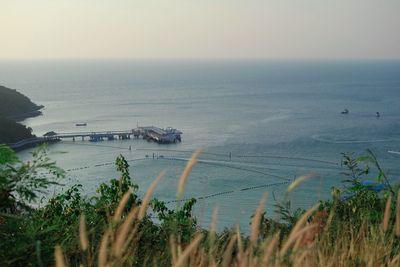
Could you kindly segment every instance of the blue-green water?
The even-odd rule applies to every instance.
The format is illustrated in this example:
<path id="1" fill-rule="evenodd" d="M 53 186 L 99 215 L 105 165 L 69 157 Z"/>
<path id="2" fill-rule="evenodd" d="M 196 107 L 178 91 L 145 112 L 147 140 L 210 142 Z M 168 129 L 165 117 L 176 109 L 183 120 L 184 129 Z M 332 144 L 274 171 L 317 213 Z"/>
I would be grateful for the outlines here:
<path id="1" fill-rule="evenodd" d="M 155 193 L 162 200 L 174 200 L 178 179 L 187 159 L 196 148 L 203 148 L 205 152 L 190 176 L 185 197 L 213 196 L 199 200 L 196 210 L 200 223 L 206 227 L 213 208 L 218 205 L 220 227 L 241 223 L 245 228 L 263 193 L 269 191 L 268 212 L 271 217 L 275 199 L 283 199 L 287 185 L 260 187 L 268 184 L 282 182 L 302 174 L 315 173 L 314 177 L 300 186 L 291 196 L 295 206 L 307 207 L 319 199 L 328 198 L 331 186 L 340 184 L 340 153 L 350 151 L 361 153 L 370 148 L 375 152 L 392 180 L 398 180 L 400 172 L 400 155 L 387 151 L 400 151 L 400 61 L 334 61 L 328 62 L 278 61 L 97 61 L 7 61 L 0 62 L 0 84 L 18 89 L 39 104 L 45 105 L 42 116 L 25 120 L 23 123 L 33 128 L 37 136 L 53 130 L 59 132 L 133 129 L 137 125 L 173 126 L 183 131 L 183 142 L 175 145 L 160 145 L 140 140 L 120 140 L 97 143 L 66 141 L 50 146 L 51 157 L 68 170 L 68 177 L 64 182 L 67 187 L 77 182 L 83 184 L 85 194 L 93 194 L 100 183 L 118 175 L 111 164 L 118 154 L 123 154 L 130 161 L 132 174 L 139 185 L 141 195 L 162 169 L 168 172 Z M 75 127 L 77 122 L 86 122 L 88 127 Z M 348 115 L 339 114 L 345 107 L 351 111 Z M 30 151 L 22 151 L 21 158 L 28 158 Z M 377 110 L 381 115 L 380 119 L 375 117 Z M 240 190 L 255 186 L 251 190 Z"/>

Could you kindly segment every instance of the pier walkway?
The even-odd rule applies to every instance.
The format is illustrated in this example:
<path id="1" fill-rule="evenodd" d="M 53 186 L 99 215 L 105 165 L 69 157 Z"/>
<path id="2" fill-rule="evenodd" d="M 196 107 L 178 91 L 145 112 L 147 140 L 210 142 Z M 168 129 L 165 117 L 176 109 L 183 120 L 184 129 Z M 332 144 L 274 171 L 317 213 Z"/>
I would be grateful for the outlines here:
<path id="1" fill-rule="evenodd" d="M 139 137 L 139 136 L 135 130 L 125 130 L 121 131 L 105 131 L 79 132 L 59 133 L 53 132 L 49 132 L 44 135 L 44 137 L 52 138 L 56 138 L 60 140 L 67 139 L 71 139 L 74 141 L 77 139 L 85 140 L 85 138 L 89 138 L 89 140 L 93 141 L 95 140 L 100 141 L 106 138 L 106 139 L 110 140 L 119 139 L 130 139 L 131 137 L 132 136 Z"/>
<path id="2" fill-rule="evenodd" d="M 88 139 L 89 141 L 94 142 L 119 139 L 120 140 L 124 140 L 141 137 L 149 141 L 152 141 L 163 144 L 181 142 L 181 136 L 182 132 L 176 129 L 169 127 L 165 129 L 152 126 L 146 127 L 138 127 L 131 130 L 109 131 L 74 132 L 64 133 L 59 133 L 51 131 L 40 137 L 29 138 L 9 145 L 12 149 L 18 150 L 44 143 L 52 143 L 68 139 L 73 141 L 80 140 L 84 141 Z"/>

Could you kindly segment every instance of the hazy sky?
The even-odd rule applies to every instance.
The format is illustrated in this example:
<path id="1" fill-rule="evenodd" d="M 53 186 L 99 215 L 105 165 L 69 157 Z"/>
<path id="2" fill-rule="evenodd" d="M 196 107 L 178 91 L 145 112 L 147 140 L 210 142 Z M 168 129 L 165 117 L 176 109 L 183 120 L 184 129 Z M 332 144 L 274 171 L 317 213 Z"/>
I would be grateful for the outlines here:
<path id="1" fill-rule="evenodd" d="M 0 0 L 0 59 L 65 58 L 400 58 L 400 0 Z"/>

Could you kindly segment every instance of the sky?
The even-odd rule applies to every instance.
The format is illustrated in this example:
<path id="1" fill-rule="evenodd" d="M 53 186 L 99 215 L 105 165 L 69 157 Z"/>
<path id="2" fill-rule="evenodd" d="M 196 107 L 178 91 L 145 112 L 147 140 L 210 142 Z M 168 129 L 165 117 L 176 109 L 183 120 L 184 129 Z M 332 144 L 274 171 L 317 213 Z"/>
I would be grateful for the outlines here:
<path id="1" fill-rule="evenodd" d="M 361 59 L 400 58 L 400 0 L 0 0 L 0 59 L 59 59 L 112 58 L 236 58 L 276 59 Z"/>

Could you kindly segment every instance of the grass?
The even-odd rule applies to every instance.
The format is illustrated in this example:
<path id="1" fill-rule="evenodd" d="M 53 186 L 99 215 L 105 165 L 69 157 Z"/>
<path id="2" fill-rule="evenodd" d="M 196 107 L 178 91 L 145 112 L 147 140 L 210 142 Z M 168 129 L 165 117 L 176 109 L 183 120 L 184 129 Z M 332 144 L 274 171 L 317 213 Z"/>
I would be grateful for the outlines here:
<path id="1" fill-rule="evenodd" d="M 371 174 L 369 163 L 378 164 L 375 158 L 362 157 L 356 158 L 346 155 L 343 162 L 348 171 L 344 173 L 347 185 L 346 189 L 333 189 L 332 200 L 317 203 L 309 209 L 299 212 L 291 212 L 290 207 L 278 204 L 277 210 L 285 215 L 280 222 L 265 217 L 265 207 L 267 195 L 262 198 L 251 219 L 251 230 L 249 236 L 244 235 L 238 225 L 219 233 L 215 231 L 218 220 L 218 209 L 214 210 L 211 223 L 208 230 L 198 228 L 196 222 L 191 213 L 195 200 L 190 200 L 170 211 L 164 203 L 152 198 L 153 193 L 164 173 L 160 174 L 150 186 L 142 200 L 136 197 L 137 186 L 130 179 L 127 162 L 120 156 L 116 162 L 117 168 L 121 173 L 121 177 L 99 187 L 98 195 L 91 199 L 81 199 L 77 186 L 53 199 L 42 209 L 16 214 L 0 213 L 0 234 L 4 241 L 0 248 L 2 265 L 39 266 L 232 266 L 400 266 L 400 195 L 397 186 L 390 186 L 380 192 L 376 192 L 367 186 L 362 185 L 361 180 Z M 177 199 L 181 197 L 191 170 L 195 165 L 201 151 L 196 151 L 181 175 L 177 190 Z M 313 175 L 307 175 L 295 180 L 288 188 L 288 193 L 294 190 L 299 184 Z M 147 214 L 147 210 L 151 207 L 161 223 L 155 224 Z M 377 178 L 388 178 L 381 174 L 382 168 L 378 167 Z"/>
<path id="2" fill-rule="evenodd" d="M 372 224 L 365 220 L 358 228 L 346 223 L 335 225 L 339 234 L 334 239 L 330 230 L 332 224 L 324 220 L 335 216 L 334 211 L 328 216 L 318 212 L 319 204 L 306 211 L 298 220 L 289 233 L 280 239 L 279 232 L 268 231 L 264 237 L 260 239 L 260 226 L 266 200 L 266 194 L 260 202 L 252 219 L 251 235 L 243 240 L 239 227 L 229 232 L 229 238 L 224 241 L 222 245 L 218 242 L 213 241 L 216 217 L 215 212 L 213 222 L 206 236 L 202 230 L 196 231 L 190 241 L 186 244 L 181 244 L 174 235 L 170 237 L 169 247 L 171 258 L 170 266 L 315 266 L 400 266 L 400 252 L 393 253 L 398 240 L 400 225 L 400 194 L 397 195 L 395 224 L 390 221 L 391 213 L 392 195 L 387 198 L 381 225 Z M 141 206 L 132 208 L 131 212 L 114 227 L 111 227 L 104 232 L 99 251 L 97 265 L 102 266 L 125 266 L 134 264 L 134 253 L 140 245 L 135 237 L 143 235 L 138 227 L 142 219 L 151 195 L 162 174 L 160 175 L 148 190 Z M 189 174 L 187 170 L 192 170 L 198 153 L 195 153 L 182 175 L 179 183 L 178 196 L 182 193 L 185 182 Z M 309 176 L 304 176 L 292 183 L 287 190 L 290 191 Z M 80 240 L 86 240 L 87 233 L 81 223 Z M 121 201 L 115 214 L 119 214 L 126 201 L 125 195 Z M 96 262 L 87 262 L 83 265 L 89 266 L 96 265 Z M 86 241 L 81 241 L 82 248 L 87 247 Z M 158 265 L 157 257 L 150 265 Z M 61 257 L 59 266 L 65 266 Z M 322 215 L 322 220 L 318 220 L 318 214 Z M 210 246 L 205 245 L 207 240 Z M 97 250 L 95 245 L 92 249 Z"/>
<path id="3" fill-rule="evenodd" d="M 204 243 L 213 239 L 213 231 L 208 232 L 207 237 L 202 230 L 198 230 L 187 244 L 180 244 L 175 237 L 171 236 L 168 249 L 171 255 L 170 266 L 304 266 L 400 266 L 400 252 L 393 253 L 394 247 L 398 242 L 398 235 L 397 231 L 400 227 L 399 209 L 396 209 L 395 224 L 390 221 L 391 197 L 389 197 L 386 206 L 381 225 L 375 225 L 365 221 L 357 229 L 346 223 L 336 226 L 340 235 L 334 239 L 330 230 L 332 225 L 319 221 L 316 216 L 319 205 L 316 205 L 304 213 L 291 230 L 285 237 L 279 239 L 279 232 L 269 232 L 263 239 L 259 237 L 261 216 L 265 203 L 265 198 L 261 201 L 253 218 L 250 238 L 243 240 L 240 230 L 228 232 L 229 238 L 224 241 L 222 245 L 214 240 L 208 248 Z M 140 213 L 145 207 L 141 206 L 132 208 L 130 212 L 123 218 L 118 218 L 118 223 L 110 226 L 103 234 L 100 244 L 91 244 L 91 253 L 96 254 L 99 259 L 81 263 L 85 266 L 125 266 L 135 264 L 135 253 L 140 245 L 137 239 L 143 234 L 140 230 L 139 226 L 142 219 Z M 87 232 L 83 217 L 81 217 L 80 230 L 81 253 L 88 254 Z M 56 266 L 66 266 L 67 259 L 60 255 L 60 246 L 55 249 Z M 121 201 L 115 214 L 126 204 L 125 196 Z M 148 265 L 158 265 L 157 256 L 153 262 Z M 151 195 L 152 188 L 146 195 Z"/>

